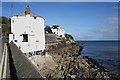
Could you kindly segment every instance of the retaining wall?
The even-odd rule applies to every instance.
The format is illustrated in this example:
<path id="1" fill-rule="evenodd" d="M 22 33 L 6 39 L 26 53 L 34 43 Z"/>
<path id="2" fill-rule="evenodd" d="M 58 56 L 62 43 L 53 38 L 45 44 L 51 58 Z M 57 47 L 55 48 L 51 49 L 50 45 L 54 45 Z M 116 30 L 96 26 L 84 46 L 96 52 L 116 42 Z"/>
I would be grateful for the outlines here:
<path id="1" fill-rule="evenodd" d="M 37 70 L 36 68 L 28 59 L 21 51 L 12 41 L 9 45 L 10 46 L 9 49 L 10 55 L 12 58 L 11 57 L 10 62 L 11 66 L 10 64 L 11 73 L 11 77 L 16 78 L 41 78 L 42 79 L 41 75 L 40 74 Z"/>

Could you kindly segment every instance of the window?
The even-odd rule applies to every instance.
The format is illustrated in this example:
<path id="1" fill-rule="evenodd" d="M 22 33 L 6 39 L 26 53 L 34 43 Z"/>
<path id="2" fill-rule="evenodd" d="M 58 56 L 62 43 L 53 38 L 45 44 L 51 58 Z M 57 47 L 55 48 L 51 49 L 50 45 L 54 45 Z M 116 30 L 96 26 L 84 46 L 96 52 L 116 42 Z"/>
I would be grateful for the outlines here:
<path id="1" fill-rule="evenodd" d="M 15 39 L 15 35 L 13 33 L 13 39 Z"/>
<path id="2" fill-rule="evenodd" d="M 59 36 L 62 37 L 62 35 Z"/>
<path id="3" fill-rule="evenodd" d="M 13 40 L 16 42 L 17 42 L 17 40 Z"/>
<path id="4" fill-rule="evenodd" d="M 35 20 L 37 17 L 34 17 Z"/>
<path id="5" fill-rule="evenodd" d="M 28 42 L 28 34 L 23 34 L 23 41 L 21 42 Z"/>
<path id="6" fill-rule="evenodd" d="M 12 23 L 14 23 L 14 20 L 12 20 Z"/>

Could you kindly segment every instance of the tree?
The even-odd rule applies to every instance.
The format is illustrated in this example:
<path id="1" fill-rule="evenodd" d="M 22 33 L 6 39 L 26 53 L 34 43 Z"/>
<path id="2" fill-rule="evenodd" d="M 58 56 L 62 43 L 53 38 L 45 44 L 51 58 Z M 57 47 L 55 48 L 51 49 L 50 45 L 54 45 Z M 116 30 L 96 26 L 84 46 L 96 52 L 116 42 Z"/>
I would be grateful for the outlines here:
<path id="1" fill-rule="evenodd" d="M 1 17 L 0 18 L 0 23 L 10 25 L 10 22 L 8 18 L 3 16 Z"/>
<path id="2" fill-rule="evenodd" d="M 50 27 L 50 26 L 47 25 L 45 28 L 45 32 L 52 33 L 52 31 Z"/>
<path id="3" fill-rule="evenodd" d="M 68 40 L 73 40 L 75 38 L 71 37 L 73 36 L 69 34 L 65 34 L 65 36 L 67 39 Z"/>
<path id="4" fill-rule="evenodd" d="M 10 19 L 6 17 L 2 16 L 1 18 L 0 16 L 0 22 L 2 25 L 2 32 L 3 36 L 7 36 L 10 32 Z"/>

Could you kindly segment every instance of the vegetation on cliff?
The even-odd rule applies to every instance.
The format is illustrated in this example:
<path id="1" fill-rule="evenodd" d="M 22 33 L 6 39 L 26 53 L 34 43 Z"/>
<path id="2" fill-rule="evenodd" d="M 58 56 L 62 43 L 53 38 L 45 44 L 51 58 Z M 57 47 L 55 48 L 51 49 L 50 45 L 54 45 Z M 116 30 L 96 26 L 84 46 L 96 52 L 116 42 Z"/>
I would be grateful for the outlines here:
<path id="1" fill-rule="evenodd" d="M 65 34 L 66 39 L 69 40 L 74 40 L 73 36 L 69 34 Z"/>
<path id="2" fill-rule="evenodd" d="M 45 32 L 52 33 L 52 31 L 50 27 L 50 26 L 47 25 L 45 28 Z"/>
<path id="3" fill-rule="evenodd" d="M 2 16 L 1 18 L 0 16 L 0 22 L 2 25 L 2 36 L 8 36 L 8 35 L 10 32 L 10 19 L 6 17 Z"/>

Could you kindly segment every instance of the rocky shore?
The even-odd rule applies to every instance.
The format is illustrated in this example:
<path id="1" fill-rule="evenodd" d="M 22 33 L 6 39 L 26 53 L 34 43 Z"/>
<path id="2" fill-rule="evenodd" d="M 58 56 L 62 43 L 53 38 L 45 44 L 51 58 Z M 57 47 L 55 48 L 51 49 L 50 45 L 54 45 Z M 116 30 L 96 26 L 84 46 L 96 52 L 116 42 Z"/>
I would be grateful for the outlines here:
<path id="1" fill-rule="evenodd" d="M 47 51 L 47 55 L 45 56 L 41 56 L 42 57 L 40 60 L 40 56 L 35 56 L 31 57 L 30 60 L 32 60 L 35 65 L 36 65 L 40 72 L 45 78 L 50 79 L 56 78 L 69 79 L 99 79 L 105 80 L 112 79 L 110 74 L 104 69 L 106 68 L 104 68 L 98 64 L 98 62 L 93 59 L 89 57 L 85 57 L 80 55 L 80 51 L 82 50 L 83 46 L 84 45 L 76 44 L 71 44 L 67 45 L 63 44 L 57 44 L 59 45 L 50 46 L 48 50 Z"/>
<path id="2" fill-rule="evenodd" d="M 51 74 L 50 71 L 49 74 L 47 74 L 48 76 L 46 77 L 51 78 L 69 78 L 67 79 L 72 78 L 82 78 L 80 79 L 84 78 L 99 79 L 97 78 L 105 79 L 109 78 L 109 75 L 108 74 L 103 67 L 102 67 L 94 60 L 88 57 L 84 57 L 80 56 L 80 51 L 81 51 L 83 46 L 81 45 L 75 44 L 71 44 L 73 45 L 69 45 L 63 48 L 56 49 L 58 48 L 56 47 L 52 47 L 48 50 L 49 54 L 53 57 L 53 59 L 56 63 L 58 65 L 54 71 L 54 74 L 52 70 Z M 47 73 L 48 73 L 47 71 L 46 74 Z"/>

